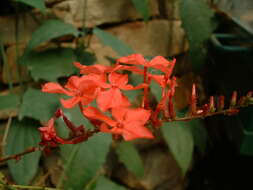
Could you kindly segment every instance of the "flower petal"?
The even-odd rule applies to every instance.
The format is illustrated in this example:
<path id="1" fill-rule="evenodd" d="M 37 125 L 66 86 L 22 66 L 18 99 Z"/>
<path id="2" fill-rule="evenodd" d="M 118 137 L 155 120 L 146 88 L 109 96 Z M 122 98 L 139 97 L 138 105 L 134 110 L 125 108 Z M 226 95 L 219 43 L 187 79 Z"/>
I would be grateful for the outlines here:
<path id="1" fill-rule="evenodd" d="M 125 117 L 125 122 L 136 121 L 141 122 L 139 123 L 144 124 L 149 120 L 151 113 L 151 112 L 152 111 L 141 108 L 137 108 L 135 109 L 128 109 L 128 110 Z"/>
<path id="2" fill-rule="evenodd" d="M 80 101 L 80 97 L 75 96 L 67 100 L 63 99 L 60 99 L 61 102 L 64 108 L 72 108 Z"/>
<path id="3" fill-rule="evenodd" d="M 67 94 L 69 96 L 73 96 L 73 93 L 70 92 L 64 89 L 60 84 L 52 82 L 49 82 L 45 84 L 42 87 L 42 92 L 52 93 L 56 93 Z"/>
<path id="4" fill-rule="evenodd" d="M 134 121 L 132 122 L 126 123 L 124 126 L 122 134 L 123 138 L 128 141 L 128 140 L 132 140 L 136 139 L 141 138 L 153 139 L 154 137 L 150 130 L 143 125 L 139 122 Z"/>
<path id="5" fill-rule="evenodd" d="M 124 57 L 122 57 L 117 60 L 117 63 L 134 64 L 137 65 L 146 65 L 147 63 L 147 62 L 141 54 L 134 54 Z"/>
<path id="6" fill-rule="evenodd" d="M 108 79 L 109 77 L 109 82 L 114 86 L 120 87 L 126 85 L 128 82 L 128 75 L 126 74 L 119 74 L 115 72 L 113 72 L 109 75 Z"/>
<path id="7" fill-rule="evenodd" d="M 106 91 L 101 91 L 98 96 L 97 99 L 97 103 L 99 107 L 102 111 L 105 111 L 111 108 L 120 107 L 127 107 L 131 104 L 130 103 L 126 96 L 123 95 L 118 88 L 112 88 Z"/>
<path id="8" fill-rule="evenodd" d="M 87 107 L 83 109 L 83 113 L 88 119 L 99 120 L 104 122 L 111 126 L 116 126 L 117 122 L 112 120 L 112 119 L 105 115 L 100 111 L 96 108 L 90 106 L 88 107 Z"/>

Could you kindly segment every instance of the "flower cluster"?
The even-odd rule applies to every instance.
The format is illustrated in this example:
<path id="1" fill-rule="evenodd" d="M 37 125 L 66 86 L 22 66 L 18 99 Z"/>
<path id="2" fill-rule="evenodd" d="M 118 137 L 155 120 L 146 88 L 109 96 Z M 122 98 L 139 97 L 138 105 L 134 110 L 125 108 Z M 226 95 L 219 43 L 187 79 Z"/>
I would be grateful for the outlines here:
<path id="1" fill-rule="evenodd" d="M 147 127 L 150 122 L 156 127 L 162 125 L 158 117 L 162 112 L 163 118 L 171 118 L 175 117 L 172 102 L 172 97 L 174 96 L 176 84 L 176 78 L 171 76 L 175 64 L 175 60 L 169 61 L 161 56 L 154 57 L 151 61 L 147 61 L 141 54 L 133 54 L 125 57 L 119 58 L 114 66 L 106 66 L 97 64 L 89 66 L 86 66 L 79 63 L 74 63 L 75 66 L 80 69 L 80 76 L 71 76 L 64 87 L 59 84 L 54 82 L 48 82 L 42 86 L 42 92 L 64 94 L 70 97 L 69 99 L 61 99 L 62 106 L 65 108 L 72 108 L 77 105 L 82 113 L 94 126 L 95 130 L 106 133 L 110 133 L 117 137 L 121 136 L 126 140 L 131 140 L 141 138 L 153 139 L 154 137 L 150 128 Z M 76 128 L 66 117 L 61 111 L 58 111 L 54 117 L 49 120 L 48 124 L 44 127 L 39 128 L 42 138 L 41 145 L 54 146 L 58 144 L 74 144 L 82 141 L 88 137 L 83 126 Z M 162 89 L 162 97 L 155 109 L 151 109 L 148 98 L 150 84 L 152 80 L 159 84 Z M 54 127 L 54 122 L 57 117 L 62 117 L 72 133 L 72 138 L 67 139 L 63 139 L 57 136 Z M 123 91 L 143 89 L 143 97 L 140 107 L 134 107 Z M 143 82 L 136 86 L 128 84 L 129 76 L 123 72 L 128 71 L 143 76 Z M 159 71 L 160 74 L 152 74 L 151 69 Z M 96 107 L 91 106 L 93 102 L 96 102 Z"/>

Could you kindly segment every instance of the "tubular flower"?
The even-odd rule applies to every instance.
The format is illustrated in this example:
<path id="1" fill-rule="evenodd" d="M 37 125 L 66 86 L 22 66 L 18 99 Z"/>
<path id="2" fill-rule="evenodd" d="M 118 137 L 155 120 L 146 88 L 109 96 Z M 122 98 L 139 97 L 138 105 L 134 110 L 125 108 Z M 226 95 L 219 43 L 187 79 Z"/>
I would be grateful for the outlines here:
<path id="1" fill-rule="evenodd" d="M 130 103 L 126 96 L 120 91 L 123 90 L 134 90 L 142 88 L 144 88 L 148 85 L 142 84 L 139 85 L 135 87 L 131 86 L 133 85 L 128 84 L 128 75 L 124 74 L 119 74 L 115 72 L 113 72 L 109 74 L 109 80 L 110 84 L 103 84 L 102 87 L 105 88 L 109 88 L 109 90 L 101 91 L 100 91 L 98 96 L 97 99 L 97 103 L 99 107 L 102 111 L 105 111 L 111 108 L 120 107 L 126 107 L 130 106 Z"/>
<path id="2" fill-rule="evenodd" d="M 81 77 L 75 76 L 70 77 L 67 83 L 64 87 L 66 88 L 64 88 L 60 85 L 58 83 L 50 82 L 43 85 L 42 90 L 43 92 L 52 93 L 58 93 L 65 94 L 69 96 L 73 97 L 69 99 L 68 100 L 62 99 L 61 100 L 62 105 L 66 108 L 71 108 L 75 106 L 76 104 L 81 103 L 82 105 L 86 105 L 92 102 L 96 97 L 99 90 L 100 90 L 99 85 L 100 81 L 101 82 L 105 80 L 99 75 L 89 74 L 91 75 L 86 75 Z"/>
<path id="3" fill-rule="evenodd" d="M 83 113 L 88 119 L 101 121 L 105 122 L 100 125 L 100 131 L 108 133 L 110 133 L 118 135 L 122 135 L 125 140 L 131 140 L 139 138 L 145 138 L 150 139 L 154 138 L 153 134 L 144 126 L 147 121 L 149 120 L 150 116 L 150 111 L 141 108 L 137 108 L 135 109 L 123 107 L 113 108 L 112 111 L 112 115 L 115 120 L 113 120 L 107 116 L 106 116 L 101 112 L 97 109 L 93 107 L 88 107 L 84 108 Z"/>

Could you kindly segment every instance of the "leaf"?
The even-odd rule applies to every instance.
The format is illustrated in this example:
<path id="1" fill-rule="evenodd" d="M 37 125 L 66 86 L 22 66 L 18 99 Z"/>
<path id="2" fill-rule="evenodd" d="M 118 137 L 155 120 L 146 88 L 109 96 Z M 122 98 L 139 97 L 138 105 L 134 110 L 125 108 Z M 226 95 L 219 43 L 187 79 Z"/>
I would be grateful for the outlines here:
<path id="1" fill-rule="evenodd" d="M 0 110 L 15 108 L 17 108 L 20 102 L 19 97 L 18 95 L 12 94 L 7 94 L 9 95 L 1 96 L 0 97 Z"/>
<path id="2" fill-rule="evenodd" d="M 41 43 L 46 42 L 54 38 L 55 38 L 70 34 L 76 37 L 79 35 L 79 31 L 73 26 L 69 24 L 63 22 L 63 21 L 55 19 L 51 19 L 44 22 L 33 34 L 26 48 L 25 53 L 26 54 L 41 44 Z"/>
<path id="3" fill-rule="evenodd" d="M 111 140 L 111 136 L 107 134 L 100 133 L 95 135 L 87 141 L 80 144 L 74 145 L 65 145 L 61 146 L 61 151 L 62 157 L 64 161 L 64 168 L 65 168 L 63 180 L 63 187 L 68 190 L 72 189 L 79 190 L 83 189 L 86 184 L 93 178 L 106 160 L 106 157 L 110 147 Z"/>
<path id="4" fill-rule="evenodd" d="M 150 88 L 151 92 L 155 97 L 157 101 L 160 101 L 162 96 L 162 88 L 158 85 L 160 84 L 158 84 L 152 80 L 150 84 Z"/>
<path id="5" fill-rule="evenodd" d="M 103 176 L 100 176 L 97 181 L 96 187 L 95 190 L 126 190 L 126 188 L 117 184 Z"/>
<path id="6" fill-rule="evenodd" d="M 209 38 L 214 30 L 216 26 L 212 20 L 214 15 L 213 11 L 209 8 L 207 3 L 203 0 L 180 0 L 180 11 L 182 22 L 182 26 L 186 32 L 190 47 L 190 54 L 192 59 L 193 67 L 197 70 L 201 69 L 202 65 L 203 67 L 204 59 L 206 54 L 206 50 L 204 49 L 204 45 L 205 43 Z"/>
<path id="7" fill-rule="evenodd" d="M 16 0 L 16 2 L 25 4 L 32 7 L 39 9 L 41 12 L 45 13 L 46 9 L 45 2 L 44 0 Z"/>
<path id="8" fill-rule="evenodd" d="M 57 95 L 53 94 L 44 93 L 39 90 L 29 88 L 25 93 L 22 99 L 22 102 L 19 115 L 19 117 L 21 120 L 24 116 L 33 118 L 42 121 L 48 121 L 53 115 L 59 105 L 59 101 L 57 97 Z"/>
<path id="9" fill-rule="evenodd" d="M 28 67 L 30 71 L 32 76 L 35 80 L 42 79 L 46 80 L 47 81 L 55 81 L 60 77 L 67 76 L 74 73 L 76 70 L 72 63 L 77 60 L 73 49 L 69 48 L 58 48 L 56 49 L 50 49 L 43 52 L 32 52 L 25 56 L 25 60 L 23 60 Z"/>
<path id="10" fill-rule="evenodd" d="M 132 0 L 132 2 L 136 9 L 143 17 L 145 22 L 147 22 L 148 21 L 150 16 L 149 11 L 149 0 Z"/>
<path id="11" fill-rule="evenodd" d="M 139 153 L 134 145 L 130 142 L 120 142 L 117 146 L 116 151 L 120 161 L 126 166 L 128 170 L 132 172 L 135 176 L 139 177 L 143 177 L 144 173 L 144 168 L 143 163 L 139 154 Z"/>
<path id="12" fill-rule="evenodd" d="M 109 33 L 102 30 L 98 28 L 94 28 L 93 31 L 93 32 L 101 41 L 105 46 L 110 46 L 120 57 L 122 56 L 126 56 L 134 53 L 134 50 L 127 45 L 116 37 Z"/>
<path id="13" fill-rule="evenodd" d="M 190 129 L 187 125 L 188 122 L 165 122 L 161 128 L 162 132 L 162 133 L 169 148 L 175 159 L 179 165 L 182 170 L 182 174 L 183 172 L 184 176 L 188 169 L 192 159 L 193 150 L 194 146 L 194 139 L 192 133 Z"/>
<path id="14" fill-rule="evenodd" d="M 26 120 L 19 121 L 15 119 L 12 122 L 8 135 L 7 140 L 7 144 L 5 150 L 5 155 L 11 155 L 19 153 L 30 147 L 37 147 L 40 140 L 39 132 L 36 128 L 41 125 L 33 120 L 24 119 Z M 38 165 L 41 153 L 42 152 L 38 151 L 26 155 L 22 157 L 19 161 L 13 160 L 8 161 L 8 166 L 11 172 L 13 178 L 17 184 L 27 185 L 32 180 L 36 173 L 38 168 Z"/>

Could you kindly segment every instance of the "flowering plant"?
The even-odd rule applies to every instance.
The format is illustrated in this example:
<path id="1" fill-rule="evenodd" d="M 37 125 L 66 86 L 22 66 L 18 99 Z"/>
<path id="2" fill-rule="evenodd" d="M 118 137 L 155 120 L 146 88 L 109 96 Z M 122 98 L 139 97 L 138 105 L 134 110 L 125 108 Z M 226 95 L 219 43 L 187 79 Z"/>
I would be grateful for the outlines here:
<path id="1" fill-rule="evenodd" d="M 172 75 L 176 60 L 169 61 L 161 56 L 154 57 L 151 61 L 147 61 L 141 54 L 133 54 L 128 56 L 119 58 L 114 66 L 108 66 L 96 64 L 89 66 L 82 65 L 79 63 L 73 63 L 80 71 L 81 76 L 71 76 L 64 87 L 57 83 L 53 82 L 48 82 L 42 86 L 42 91 L 48 93 L 55 93 L 64 94 L 72 98 L 60 100 L 64 108 L 72 108 L 78 105 L 83 116 L 93 124 L 94 130 L 87 130 L 83 125 L 76 127 L 64 114 L 60 108 L 45 126 L 39 128 L 41 135 L 41 140 L 40 145 L 44 146 L 46 151 L 51 147 L 55 147 L 60 144 L 74 144 L 86 141 L 89 137 L 98 132 L 110 133 L 117 139 L 122 137 L 125 141 L 141 138 L 154 139 L 153 130 L 160 127 L 164 121 L 186 121 L 193 118 L 209 116 L 217 114 L 226 114 L 230 115 L 238 112 L 238 107 L 242 106 L 246 106 L 252 103 L 252 92 L 248 92 L 247 96 L 243 97 L 237 102 L 237 93 L 234 92 L 228 109 L 224 109 L 224 96 L 220 96 L 216 105 L 213 96 L 210 97 L 210 101 L 199 109 L 197 103 L 195 84 L 193 84 L 192 91 L 192 95 L 190 104 L 191 108 L 188 114 L 185 118 L 178 118 L 174 109 L 173 99 L 177 85 L 176 77 Z M 156 82 L 162 90 L 162 94 L 161 98 L 156 105 L 151 107 L 149 97 L 151 80 Z M 65 139 L 58 136 L 55 129 L 54 121 L 61 116 L 69 129 L 69 138 Z M 143 89 L 143 94 L 141 104 L 137 106 L 133 105 L 123 91 L 136 90 Z M 123 74 L 124 70 L 143 76 L 143 82 L 135 86 L 128 84 L 129 74 Z M 159 74 L 154 74 L 150 72 L 150 68 L 154 69 L 160 72 Z M 91 106 L 94 101 L 97 107 Z"/>

